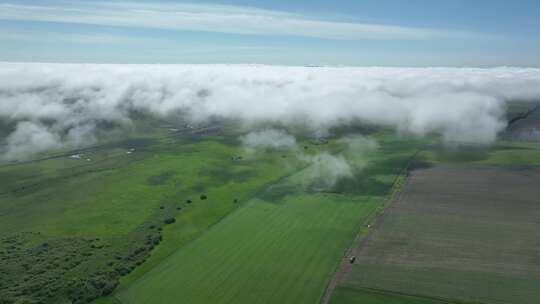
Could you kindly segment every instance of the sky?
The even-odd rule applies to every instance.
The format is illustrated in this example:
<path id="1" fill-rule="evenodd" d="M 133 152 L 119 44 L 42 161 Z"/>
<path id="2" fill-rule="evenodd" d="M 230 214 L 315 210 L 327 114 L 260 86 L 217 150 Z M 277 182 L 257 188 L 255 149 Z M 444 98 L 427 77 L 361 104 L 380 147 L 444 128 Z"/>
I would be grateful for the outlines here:
<path id="1" fill-rule="evenodd" d="M 200 64 L 204 63 L 296 65 L 397 66 L 425 67 L 432 66 L 463 67 L 482 67 L 505 66 L 540 67 L 540 0 L 353 0 L 333 1 L 311 0 L 256 0 L 176 1 L 71 1 L 46 0 L 32 1 L 0 0 L 0 61 L 13 62 L 125 63 L 155 63 Z"/>

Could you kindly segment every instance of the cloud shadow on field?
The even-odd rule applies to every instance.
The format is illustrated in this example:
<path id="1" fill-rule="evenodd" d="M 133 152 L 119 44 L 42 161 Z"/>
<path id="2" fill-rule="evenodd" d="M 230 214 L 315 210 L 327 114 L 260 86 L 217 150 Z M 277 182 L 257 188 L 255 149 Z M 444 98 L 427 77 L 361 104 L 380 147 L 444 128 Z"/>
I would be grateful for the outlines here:
<path id="1" fill-rule="evenodd" d="M 170 181 L 176 176 L 177 172 L 173 170 L 168 170 L 156 175 L 150 176 L 147 180 L 147 184 L 153 186 L 157 186 L 166 184 Z"/>

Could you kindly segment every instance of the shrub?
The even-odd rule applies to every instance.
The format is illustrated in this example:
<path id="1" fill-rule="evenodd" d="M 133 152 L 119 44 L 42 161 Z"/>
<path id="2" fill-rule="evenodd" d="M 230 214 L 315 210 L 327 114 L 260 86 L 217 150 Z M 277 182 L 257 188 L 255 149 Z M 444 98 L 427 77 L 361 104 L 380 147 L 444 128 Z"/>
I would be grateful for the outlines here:
<path id="1" fill-rule="evenodd" d="M 165 224 L 171 224 L 176 222 L 174 221 L 176 221 L 174 217 L 169 217 L 171 218 L 166 218 L 164 221 Z"/>

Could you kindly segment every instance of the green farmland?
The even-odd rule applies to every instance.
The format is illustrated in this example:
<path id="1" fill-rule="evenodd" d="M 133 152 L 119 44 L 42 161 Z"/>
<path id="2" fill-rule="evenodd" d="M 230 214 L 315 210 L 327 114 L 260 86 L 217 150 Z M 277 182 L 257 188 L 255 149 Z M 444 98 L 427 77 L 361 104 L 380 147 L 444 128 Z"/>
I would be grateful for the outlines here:
<path id="1" fill-rule="evenodd" d="M 330 275 L 358 227 L 359 221 L 367 216 L 380 201 L 368 199 L 361 201 L 332 197 L 327 195 L 297 196 L 293 195 L 277 203 L 254 199 L 187 246 L 179 250 L 140 279 L 118 294 L 118 298 L 124 303 L 169 303 L 171 299 L 185 300 L 190 303 L 316 303 L 323 289 L 326 279 Z"/>
<path id="2" fill-rule="evenodd" d="M 314 144 L 300 135 L 302 151 L 274 151 L 246 152 L 236 139 L 242 134 L 225 127 L 219 133 L 195 134 L 189 131 L 171 132 L 150 128 L 140 137 L 117 141 L 83 150 L 59 152 L 37 160 L 1 166 L 2 185 L 0 223 L 2 243 L 0 270 L 10 281 L 1 286 L 5 300 L 23 295 L 29 301 L 37 299 L 60 301 L 67 298 L 77 304 L 95 300 L 100 303 L 165 303 L 172 298 L 189 298 L 190 303 L 226 302 L 243 303 L 312 303 L 318 301 L 345 251 L 381 209 L 397 177 L 424 142 L 417 140 L 400 138 L 388 132 L 372 133 L 377 144 L 366 151 L 342 140 L 354 132 L 340 130 L 324 144 Z M 354 166 L 351 178 L 336 180 L 336 184 L 327 189 L 324 183 L 326 170 L 317 155 L 338 155 Z"/>
<path id="3" fill-rule="evenodd" d="M 353 187 L 346 183 L 337 186 L 343 193 L 329 193 L 311 192 L 306 183 L 309 167 L 276 182 L 264 188 L 242 207 L 235 211 L 194 241 L 179 249 L 137 280 L 119 289 L 113 297 L 123 303 L 166 303 L 172 299 L 185 300 L 190 303 L 313 303 L 318 302 L 330 277 L 344 253 L 358 232 L 364 230 L 367 223 L 372 220 L 375 213 L 383 204 L 394 180 L 415 151 L 417 145 L 386 136 L 380 136 L 382 150 L 387 150 L 388 154 L 382 158 L 379 153 L 368 156 L 371 164 L 357 178 L 358 183 Z M 331 145 L 323 149 L 339 149 L 339 145 Z"/>

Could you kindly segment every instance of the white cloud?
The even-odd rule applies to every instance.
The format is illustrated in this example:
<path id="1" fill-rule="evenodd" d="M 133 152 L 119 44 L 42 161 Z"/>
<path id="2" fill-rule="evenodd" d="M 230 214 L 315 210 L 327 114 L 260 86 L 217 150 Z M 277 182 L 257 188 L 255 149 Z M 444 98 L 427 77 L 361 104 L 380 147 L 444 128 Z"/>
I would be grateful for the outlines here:
<path id="1" fill-rule="evenodd" d="M 52 149 L 59 148 L 61 144 L 58 135 L 49 131 L 44 125 L 26 121 L 18 123 L 14 132 L 9 135 L 6 140 L 6 148 L 2 157 L 6 160 L 11 160 L 22 159 L 32 155 Z"/>
<path id="2" fill-rule="evenodd" d="M 242 143 L 245 147 L 249 149 L 260 150 L 279 150 L 296 149 L 296 141 L 295 137 L 289 134 L 285 130 L 269 129 L 265 129 L 263 130 L 251 132 L 246 135 L 242 136 L 240 139 Z"/>
<path id="3" fill-rule="evenodd" d="M 86 44 L 102 44 L 125 43 L 138 41 L 136 38 L 132 37 L 117 35 L 98 34 L 94 33 L 82 34 L 73 34 L 61 32 L 41 31 L 33 31 L 23 30 L 11 31 L 0 29 L 0 40 L 4 41 L 9 40 L 32 42 L 38 41 L 43 42 L 62 42 Z"/>
<path id="4" fill-rule="evenodd" d="M 71 4 L 69 9 L 64 4 L 43 6 L 5 3 L 0 5 L 0 19 L 55 22 L 65 22 L 85 24 L 156 28 L 165 29 L 202 31 L 241 34 L 272 35 L 300 36 L 320 38 L 353 40 L 366 39 L 395 39 L 414 40 L 437 39 L 468 39 L 488 36 L 480 33 L 377 24 L 331 21 L 315 18 L 305 15 L 238 6 L 214 5 L 207 4 L 167 3 L 113 2 L 94 1 Z"/>
<path id="5" fill-rule="evenodd" d="M 364 154 L 378 149 L 379 147 L 378 143 L 372 138 L 369 138 L 359 134 L 354 135 L 350 135 L 339 139 L 338 142 L 347 145 L 348 150 L 356 154 Z"/>
<path id="6" fill-rule="evenodd" d="M 310 164 L 306 171 L 306 179 L 311 185 L 311 187 L 317 190 L 330 190 L 340 179 L 351 178 L 353 175 L 353 169 L 347 160 L 341 155 L 333 155 L 325 152 L 314 155 L 303 155 L 300 159 Z"/>
<path id="7" fill-rule="evenodd" d="M 213 118 L 231 119 L 254 125 L 278 123 L 283 126 L 299 126 L 311 129 L 316 134 L 324 134 L 329 128 L 360 123 L 369 123 L 419 135 L 437 133 L 447 140 L 470 143 L 491 143 L 505 126 L 504 110 L 506 100 L 540 100 L 540 70 L 513 68 L 479 69 L 439 68 L 434 69 L 390 68 L 321 68 L 237 65 L 92 65 L 0 63 L 0 119 L 11 125 L 30 123 L 52 134 L 44 136 L 57 144 L 41 144 L 22 131 L 14 131 L 7 141 L 0 139 L 0 152 L 13 151 L 27 145 L 27 150 L 39 152 L 45 148 L 84 145 L 95 140 L 96 126 L 103 122 L 125 125 L 129 123 L 132 111 L 149 113 L 161 117 L 180 112 L 194 122 L 203 122 Z M 33 126 L 31 134 L 38 133 Z"/>

